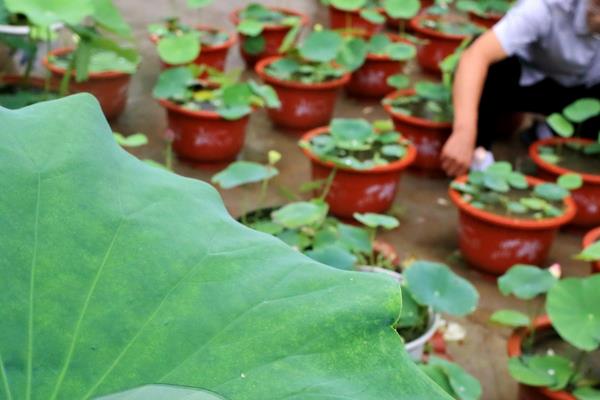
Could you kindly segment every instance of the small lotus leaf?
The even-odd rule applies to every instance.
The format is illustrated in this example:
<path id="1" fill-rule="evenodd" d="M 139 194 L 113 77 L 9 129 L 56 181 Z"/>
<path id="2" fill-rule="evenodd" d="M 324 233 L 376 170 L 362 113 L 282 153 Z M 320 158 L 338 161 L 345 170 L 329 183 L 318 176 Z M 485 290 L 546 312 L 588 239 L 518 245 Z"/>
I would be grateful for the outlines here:
<path id="1" fill-rule="evenodd" d="M 534 266 L 519 264 L 509 269 L 503 276 L 498 279 L 498 287 L 504 296 L 513 295 L 518 298 L 524 300 L 529 300 L 547 292 L 556 284 L 557 280 L 548 270 L 542 269 Z"/>
<path id="2" fill-rule="evenodd" d="M 529 317 L 524 313 L 512 310 L 501 310 L 496 312 L 490 317 L 490 321 L 497 324 L 514 328 L 521 327 L 526 327 L 530 325 L 531 321 Z"/>
<path id="3" fill-rule="evenodd" d="M 212 182 L 219 185 L 224 189 L 228 189 L 251 183 L 258 182 L 270 179 L 278 174 L 278 170 L 272 166 L 266 166 L 258 163 L 246 161 L 238 161 L 231 164 L 226 168 L 212 177 Z"/>

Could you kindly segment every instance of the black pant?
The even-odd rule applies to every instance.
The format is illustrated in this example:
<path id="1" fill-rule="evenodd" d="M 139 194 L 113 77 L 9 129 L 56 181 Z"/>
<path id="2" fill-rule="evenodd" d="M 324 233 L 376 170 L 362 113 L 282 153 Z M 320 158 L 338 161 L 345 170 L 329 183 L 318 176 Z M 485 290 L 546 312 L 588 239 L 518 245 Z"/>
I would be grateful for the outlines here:
<path id="1" fill-rule="evenodd" d="M 524 87 L 519 85 L 522 67 L 517 57 L 510 57 L 491 66 L 489 70 L 480 102 L 478 128 L 478 145 L 489 149 L 497 138 L 506 134 L 506 132 L 498 132 L 498 123 L 499 119 L 515 112 L 528 112 L 549 115 L 555 112 L 560 112 L 567 106 L 578 99 L 586 97 L 600 98 L 600 83 L 590 88 L 584 86 L 566 87 L 552 79 L 548 78 L 530 86 Z M 586 122 L 580 131 L 587 137 L 597 139 L 600 128 L 600 116 Z"/>

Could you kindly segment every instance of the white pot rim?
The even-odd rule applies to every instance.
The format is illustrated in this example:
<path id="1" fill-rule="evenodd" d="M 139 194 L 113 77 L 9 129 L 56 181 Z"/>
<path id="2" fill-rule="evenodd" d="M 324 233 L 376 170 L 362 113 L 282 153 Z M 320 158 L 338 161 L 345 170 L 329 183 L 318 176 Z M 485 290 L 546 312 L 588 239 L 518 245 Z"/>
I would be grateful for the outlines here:
<path id="1" fill-rule="evenodd" d="M 5 34 L 17 36 L 28 36 L 31 30 L 29 25 L 4 25 L 0 24 L 0 33 Z M 61 23 L 55 23 L 50 26 L 51 31 L 56 31 L 65 26 Z"/>

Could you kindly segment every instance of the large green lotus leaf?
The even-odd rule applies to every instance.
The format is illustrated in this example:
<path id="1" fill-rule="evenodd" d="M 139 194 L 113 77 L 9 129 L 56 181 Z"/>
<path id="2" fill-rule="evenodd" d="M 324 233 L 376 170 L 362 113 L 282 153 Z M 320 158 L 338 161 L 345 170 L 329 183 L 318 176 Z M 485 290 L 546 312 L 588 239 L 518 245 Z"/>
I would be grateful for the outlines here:
<path id="1" fill-rule="evenodd" d="M 401 295 L 397 283 L 376 274 L 338 271 L 308 259 L 277 239 L 244 227 L 229 216 L 216 191 L 209 185 L 147 165 L 118 147 L 95 99 L 86 93 L 13 111 L 0 108 L 3 138 L 0 144 L 0 182 L 3 192 L 0 202 L 0 322 L 0 399 L 78 399 L 101 396 L 151 384 L 163 384 L 204 388 L 229 399 L 385 399 L 428 400 L 449 399 L 416 369 L 402 348 L 402 341 L 391 328 L 401 309 Z"/>
<path id="2" fill-rule="evenodd" d="M 224 400 L 224 398 L 214 393 L 201 389 L 196 389 L 164 385 L 149 385 L 138 388 L 129 390 L 119 393 L 101 397 L 98 400 L 177 400 Z"/>

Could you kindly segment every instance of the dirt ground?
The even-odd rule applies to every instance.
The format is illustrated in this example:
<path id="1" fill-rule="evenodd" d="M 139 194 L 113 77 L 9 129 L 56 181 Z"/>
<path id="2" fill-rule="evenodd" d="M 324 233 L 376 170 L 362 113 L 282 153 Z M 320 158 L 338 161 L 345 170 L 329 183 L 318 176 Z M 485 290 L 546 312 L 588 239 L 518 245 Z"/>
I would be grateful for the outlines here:
<path id="1" fill-rule="evenodd" d="M 483 400 L 516 400 L 517 386 L 507 373 L 506 341 L 509 331 L 490 326 L 487 321 L 490 315 L 498 309 L 512 307 L 523 310 L 521 303 L 503 297 L 496 288 L 495 280 L 472 270 L 458 260 L 456 235 L 457 213 L 447 197 L 448 180 L 427 178 L 407 173 L 402 179 L 401 189 L 395 201 L 396 206 L 403 211 L 400 228 L 382 235 L 385 240 L 393 244 L 404 257 L 413 257 L 450 263 L 454 270 L 471 281 L 479 290 L 481 297 L 479 309 L 467 318 L 458 320 L 468 331 L 465 343 L 449 345 L 450 355 L 481 381 L 484 391 Z M 143 131 L 150 139 L 149 145 L 134 152 L 140 157 L 162 161 L 164 157 L 164 143 L 162 139 L 166 124 L 165 113 L 150 94 L 160 70 L 159 62 L 154 47 L 147 37 L 146 25 L 171 15 L 174 8 L 187 22 L 208 24 L 234 31 L 233 25 L 229 22 L 228 15 L 232 10 L 249 2 L 240 0 L 217 0 L 205 11 L 188 12 L 184 0 L 174 2 L 154 0 L 117 0 L 116 2 L 134 28 L 137 46 L 143 55 L 143 62 L 133 80 L 126 112 L 113 126 L 114 130 L 127 134 Z M 277 130 L 272 126 L 263 110 L 253 115 L 248 130 L 245 147 L 239 159 L 264 161 L 268 150 L 275 149 L 285 155 L 279 165 L 280 173 L 271 187 L 268 199 L 269 204 L 276 205 L 285 201 L 280 189 L 298 190 L 299 184 L 310 180 L 308 163 L 297 146 L 298 134 Z M 581 232 L 562 232 L 556 242 L 548 262 L 561 262 L 567 275 L 581 275 L 587 273 L 588 265 L 571 260 L 571 255 L 579 251 Z M 335 115 L 339 117 L 365 117 L 369 119 L 384 118 L 385 114 L 377 102 L 357 100 L 341 94 Z M 327 13 L 317 0 L 260 0 L 266 4 L 290 7 L 307 13 L 313 22 L 325 24 Z M 258 187 L 221 192 L 231 214 L 238 215 L 251 206 L 258 193 Z M 176 173 L 206 181 L 223 166 L 197 166 L 175 161 Z M 521 163 L 525 156 L 525 148 L 514 140 L 499 144 L 495 150 L 497 158 Z M 236 46 L 231 52 L 228 62 L 229 68 L 244 68 Z M 239 202 L 242 198 L 250 199 L 247 206 Z M 247 77 L 253 77 L 254 73 L 246 72 Z"/>

